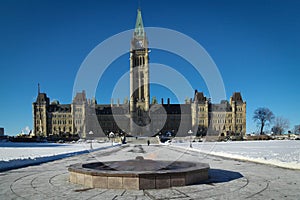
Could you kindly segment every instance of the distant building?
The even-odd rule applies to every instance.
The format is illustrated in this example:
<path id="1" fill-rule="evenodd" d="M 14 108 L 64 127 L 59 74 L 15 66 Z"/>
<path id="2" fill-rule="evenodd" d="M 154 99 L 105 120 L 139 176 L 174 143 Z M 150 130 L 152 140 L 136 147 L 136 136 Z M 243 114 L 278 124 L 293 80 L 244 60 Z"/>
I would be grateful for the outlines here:
<path id="1" fill-rule="evenodd" d="M 194 98 L 182 104 L 170 104 L 170 98 L 165 104 L 163 98 L 160 104 L 156 102 L 150 102 L 149 73 L 149 59 L 148 40 L 145 33 L 142 20 L 141 11 L 138 10 L 136 25 L 131 42 L 130 55 L 130 95 L 130 101 L 123 104 L 111 102 L 111 104 L 97 104 L 96 99 L 87 99 L 85 92 L 78 92 L 74 98 L 71 104 L 61 104 L 57 101 L 50 102 L 50 100 L 45 93 L 38 92 L 37 100 L 33 104 L 33 112 L 34 134 L 38 136 L 47 136 L 63 134 L 78 134 L 82 137 L 86 137 L 88 133 L 92 131 L 95 136 L 103 134 L 107 135 L 111 132 L 118 133 L 125 133 L 131 135 L 154 135 L 160 133 L 171 133 L 178 136 L 185 136 L 190 129 L 197 135 L 211 135 L 215 136 L 240 135 L 245 135 L 246 131 L 246 103 L 239 92 L 234 93 L 230 99 L 230 101 L 224 100 L 217 104 L 211 103 L 209 99 L 204 96 L 202 92 L 195 91 Z M 162 119 L 164 112 L 166 115 L 166 120 Z"/>
<path id="2" fill-rule="evenodd" d="M 246 131 L 246 102 L 244 102 L 240 93 L 236 92 L 232 95 L 229 102 L 227 100 L 223 100 L 218 104 L 213 104 L 208 101 L 206 97 L 204 97 L 203 93 L 196 91 L 194 101 L 192 105 L 192 126 L 197 127 L 197 132 L 205 135 L 207 133 L 210 135 L 217 135 L 221 136 L 234 135 L 245 135 Z"/>
<path id="3" fill-rule="evenodd" d="M 0 127 L 0 136 L 4 136 L 4 128 Z"/>

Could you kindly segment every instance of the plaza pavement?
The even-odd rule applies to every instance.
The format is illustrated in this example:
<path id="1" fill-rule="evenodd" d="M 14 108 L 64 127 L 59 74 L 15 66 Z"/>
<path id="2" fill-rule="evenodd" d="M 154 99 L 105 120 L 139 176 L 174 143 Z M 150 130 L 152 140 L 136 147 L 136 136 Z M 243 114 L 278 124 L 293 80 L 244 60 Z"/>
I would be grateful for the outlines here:
<path id="1" fill-rule="evenodd" d="M 87 154 L 71 157 L 42 164 L 3 172 L 0 173 L 0 199 L 106 199 L 122 199 L 126 200 L 135 199 L 265 199 L 300 199 L 300 171 L 280 168 L 272 166 L 221 158 L 207 155 L 192 151 L 189 147 L 184 149 L 171 146 L 149 145 L 125 145 L 102 150 Z M 143 156 L 148 159 L 167 160 L 183 160 L 209 163 L 211 169 L 209 170 L 210 179 L 203 183 L 189 186 L 155 190 L 128 190 L 96 189 L 86 188 L 80 185 L 76 185 L 69 182 L 68 166 L 75 163 L 100 161 L 133 159 L 137 156 Z"/>

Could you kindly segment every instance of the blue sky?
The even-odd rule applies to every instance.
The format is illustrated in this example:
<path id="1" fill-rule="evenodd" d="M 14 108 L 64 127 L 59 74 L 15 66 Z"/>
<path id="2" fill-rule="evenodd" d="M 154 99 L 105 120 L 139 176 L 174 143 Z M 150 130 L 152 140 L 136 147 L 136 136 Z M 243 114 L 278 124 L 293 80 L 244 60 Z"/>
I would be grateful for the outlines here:
<path id="1" fill-rule="evenodd" d="M 228 99 L 234 91 L 240 91 L 247 102 L 247 132 L 258 131 L 252 119 L 254 110 L 258 107 L 267 107 L 273 111 L 276 116 L 281 116 L 290 120 L 291 130 L 295 124 L 300 124 L 300 95 L 299 91 L 300 81 L 299 77 L 300 71 L 300 1 L 255 0 L 235 1 L 231 0 L 189 1 L 169 1 L 149 0 L 141 2 L 142 13 L 145 26 L 169 28 L 184 33 L 202 45 L 210 55 L 218 67 L 224 82 Z M 90 51 L 100 43 L 109 37 L 123 31 L 134 28 L 138 1 L 129 0 L 101 1 L 64 0 L 60 1 L 32 0 L 23 1 L 19 0 L 1 0 L 0 5 L 0 75 L 0 127 L 4 127 L 7 134 L 14 135 L 18 133 L 26 126 L 32 127 L 32 103 L 35 99 L 37 94 L 37 83 L 40 83 L 42 92 L 46 92 L 51 99 L 57 99 L 62 103 L 70 103 L 72 99 L 72 92 L 75 76 L 81 64 Z M 188 70 L 189 64 L 181 58 L 168 52 L 153 50 L 150 56 L 151 62 L 162 63 L 182 72 L 191 83 L 194 88 L 208 95 L 207 89 L 201 77 L 193 77 L 193 71 Z M 106 73 L 106 79 L 99 83 L 96 97 L 99 103 L 109 103 L 111 90 L 116 80 L 129 69 L 129 55 L 124 55 L 114 62 Z M 152 86 L 150 95 L 158 98 L 171 96 L 171 102 L 175 102 L 171 92 L 160 87 Z M 193 93 L 187 92 L 186 96 L 192 97 Z"/>

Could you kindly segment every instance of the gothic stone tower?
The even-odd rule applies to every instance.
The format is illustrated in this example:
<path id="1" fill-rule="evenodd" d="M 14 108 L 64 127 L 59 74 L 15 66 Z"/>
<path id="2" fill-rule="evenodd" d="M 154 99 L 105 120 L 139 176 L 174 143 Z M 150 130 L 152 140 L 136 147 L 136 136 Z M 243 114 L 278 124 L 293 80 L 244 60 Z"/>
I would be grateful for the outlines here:
<path id="1" fill-rule="evenodd" d="M 135 28 L 131 42 L 130 57 L 130 103 L 131 125 L 131 132 L 135 134 L 136 133 L 141 132 L 134 129 L 134 123 L 140 127 L 145 126 L 149 123 L 148 121 L 149 103 L 150 99 L 149 90 L 149 65 L 148 46 L 148 42 L 144 28 L 142 18 L 141 11 L 142 10 L 138 9 L 136 24 Z"/>
<path id="2" fill-rule="evenodd" d="M 33 121 L 34 129 L 33 131 L 36 136 L 47 137 L 49 134 L 50 130 L 49 126 L 51 125 L 47 122 L 49 121 L 48 116 L 48 109 L 50 100 L 49 99 L 46 94 L 47 93 L 41 93 L 40 90 L 40 86 L 38 83 L 38 95 L 36 100 L 33 104 Z"/>

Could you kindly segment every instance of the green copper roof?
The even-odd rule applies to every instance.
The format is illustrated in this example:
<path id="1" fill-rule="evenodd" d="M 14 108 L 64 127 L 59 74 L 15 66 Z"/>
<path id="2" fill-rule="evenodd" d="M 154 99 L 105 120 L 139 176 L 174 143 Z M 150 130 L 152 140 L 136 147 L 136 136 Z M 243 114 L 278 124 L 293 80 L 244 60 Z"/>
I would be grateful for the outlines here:
<path id="1" fill-rule="evenodd" d="M 136 36 L 140 37 L 144 37 L 144 29 L 142 17 L 140 8 L 139 10 L 138 8 L 137 12 L 138 12 L 137 16 L 135 29 L 134 34 Z"/>

